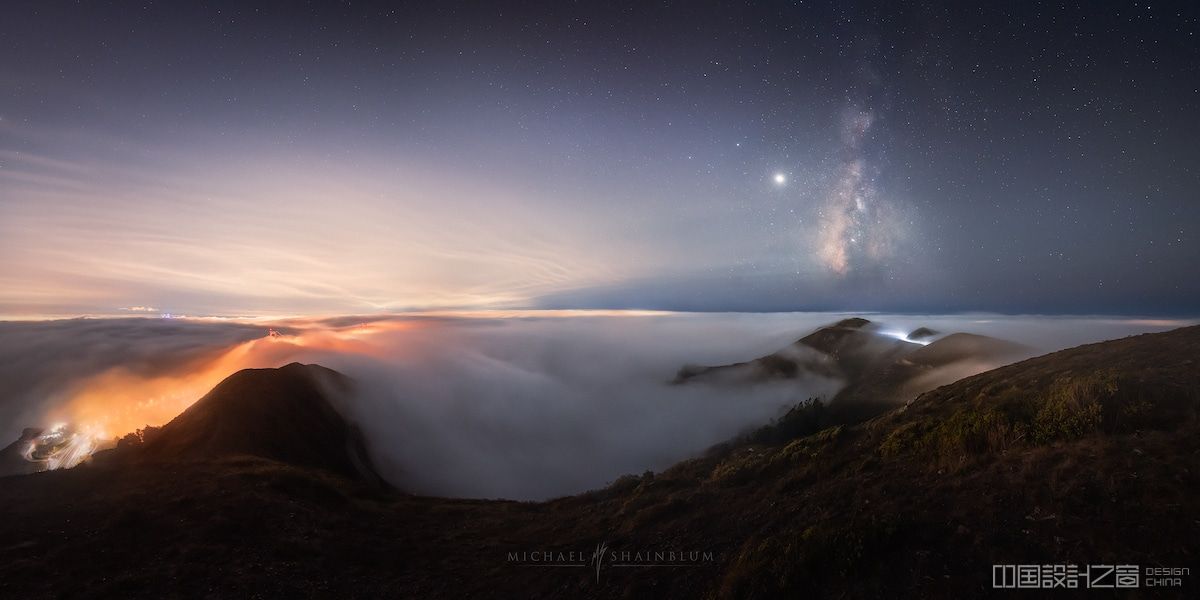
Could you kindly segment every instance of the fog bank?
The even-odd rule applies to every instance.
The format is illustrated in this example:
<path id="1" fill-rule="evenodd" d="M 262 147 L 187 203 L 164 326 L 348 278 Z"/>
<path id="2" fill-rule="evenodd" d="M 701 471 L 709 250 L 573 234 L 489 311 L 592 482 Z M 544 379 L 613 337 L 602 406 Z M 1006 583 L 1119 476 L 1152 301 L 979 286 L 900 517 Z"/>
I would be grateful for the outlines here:
<path id="1" fill-rule="evenodd" d="M 363 429 L 382 474 L 403 490 L 434 495 L 539 499 L 600 487 L 622 474 L 661 469 L 775 417 L 792 404 L 813 396 L 832 397 L 842 382 L 816 379 L 735 388 L 703 385 L 672 386 L 668 383 L 682 364 L 723 364 L 751 359 L 779 349 L 846 314 L 776 313 L 771 314 L 688 314 L 524 317 L 449 316 L 345 317 L 293 320 L 272 325 L 280 335 L 270 337 L 267 325 L 147 319 L 77 320 L 30 323 L 0 323 L 0 377 L 5 385 L 0 404 L 0 434 L 12 441 L 25 426 L 47 426 L 51 420 L 96 421 L 112 436 L 146 424 L 163 424 L 228 375 L 241 368 L 280 366 L 292 361 L 318 363 L 343 372 L 358 381 L 358 393 L 341 407 L 348 417 Z M 939 331 L 979 333 L 1023 343 L 1042 353 L 1084 343 L 1183 326 L 1188 322 L 1087 317 L 1042 317 L 865 315 L 888 330 L 908 331 L 924 325 Z"/>

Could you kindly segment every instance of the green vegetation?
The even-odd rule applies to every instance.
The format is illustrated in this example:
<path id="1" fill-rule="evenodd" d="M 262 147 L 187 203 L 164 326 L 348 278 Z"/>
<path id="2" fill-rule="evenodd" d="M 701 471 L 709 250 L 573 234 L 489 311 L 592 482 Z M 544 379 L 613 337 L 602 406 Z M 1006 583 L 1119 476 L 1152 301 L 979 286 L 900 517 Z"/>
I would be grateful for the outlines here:
<path id="1" fill-rule="evenodd" d="M 878 446 L 879 455 L 889 459 L 913 453 L 940 467 L 961 465 L 973 457 L 1006 453 L 1021 447 L 1034 447 L 1070 441 L 1101 433 L 1128 433 L 1153 425 L 1167 426 L 1163 407 L 1186 403 L 1187 393 L 1177 388 L 1150 385 L 1110 369 L 1049 373 L 1031 382 L 998 381 L 988 385 L 964 386 L 952 397 L 934 405 L 936 409 L 897 414 Z M 709 456 L 718 459 L 708 479 L 725 486 L 746 484 L 765 474 L 776 473 L 815 458 L 836 440 L 844 428 L 857 421 L 815 397 L 794 405 L 785 415 L 712 451 Z"/>
<path id="2" fill-rule="evenodd" d="M 813 399 L 798 404 L 773 423 L 739 439 L 732 449 L 726 449 L 718 463 L 712 469 L 709 479 L 724 486 L 739 485 L 750 483 L 765 475 L 779 473 L 812 462 L 836 444 L 846 430 L 844 425 L 826 426 L 830 417 L 821 400 Z"/>
<path id="3" fill-rule="evenodd" d="M 1119 388 L 1116 378 L 1111 373 L 1102 371 L 1087 377 L 1061 377 L 1051 385 L 1032 422 L 1031 440 L 1036 444 L 1045 444 L 1060 440 L 1077 439 L 1099 430 L 1103 420 L 1103 404 L 1111 404 Z"/>
<path id="4" fill-rule="evenodd" d="M 757 444 L 762 445 L 777 445 L 801 437 L 813 434 L 835 424 L 835 418 L 821 398 L 810 398 L 789 409 L 787 413 L 768 424 L 736 440 L 735 445 Z"/>
<path id="5" fill-rule="evenodd" d="M 138 429 L 134 432 L 128 433 L 117 441 L 117 448 L 122 449 L 135 447 L 139 447 L 156 438 L 162 430 L 161 426 L 157 427 L 148 425 L 144 428 Z"/>
<path id="6" fill-rule="evenodd" d="M 981 410 L 964 409 L 953 413 L 951 417 L 929 428 L 920 423 L 908 423 L 892 431 L 884 440 L 880 447 L 881 454 L 886 457 L 893 457 L 910 450 L 942 459 L 951 459 L 973 454 L 1002 450 L 1024 438 L 1027 427 L 1020 421 L 1013 421 L 1001 411 L 993 408 Z"/>
<path id="7" fill-rule="evenodd" d="M 1129 433 L 1141 428 L 1164 424 L 1164 411 L 1157 409 L 1165 405 L 1177 405 L 1189 395 L 1171 387 L 1152 386 L 1120 376 L 1109 370 L 1098 370 L 1080 374 L 1058 374 L 1048 383 L 1034 388 L 1014 385 L 984 386 L 969 400 L 943 403 L 947 407 L 956 407 L 946 416 L 925 414 L 908 421 L 903 420 L 885 436 L 879 446 L 880 455 L 889 458 L 912 452 L 932 458 L 940 464 L 960 462 L 971 456 L 1008 451 L 1017 446 L 1039 446 L 1078 439 L 1100 433 Z"/>

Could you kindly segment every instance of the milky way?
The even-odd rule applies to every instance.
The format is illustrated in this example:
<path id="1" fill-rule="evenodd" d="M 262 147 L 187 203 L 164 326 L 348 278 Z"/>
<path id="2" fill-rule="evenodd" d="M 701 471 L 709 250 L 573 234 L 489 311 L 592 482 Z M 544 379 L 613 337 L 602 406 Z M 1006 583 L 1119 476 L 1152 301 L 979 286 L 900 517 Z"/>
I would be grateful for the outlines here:
<path id="1" fill-rule="evenodd" d="M 857 266 L 865 264 L 877 264 L 891 253 L 896 223 L 888 208 L 881 200 L 873 167 L 864 156 L 864 147 L 875 119 L 874 112 L 851 107 L 843 117 L 841 158 L 836 177 L 819 210 L 820 226 L 816 251 L 823 265 L 830 271 L 843 276 Z"/>

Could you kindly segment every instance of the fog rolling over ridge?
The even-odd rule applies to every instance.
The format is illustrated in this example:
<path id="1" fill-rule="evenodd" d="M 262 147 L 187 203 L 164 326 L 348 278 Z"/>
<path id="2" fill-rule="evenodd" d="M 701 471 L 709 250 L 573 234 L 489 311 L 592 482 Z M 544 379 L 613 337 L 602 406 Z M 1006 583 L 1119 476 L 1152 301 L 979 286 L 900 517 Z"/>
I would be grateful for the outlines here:
<path id="1" fill-rule="evenodd" d="M 166 400 L 160 392 L 180 387 L 182 374 L 203 370 L 231 347 L 265 336 L 267 328 L 243 324 L 160 319 L 70 319 L 50 321 L 0 322 L 0 434 L 5 444 L 27 426 L 45 426 L 47 421 L 68 418 L 64 412 L 73 399 L 86 392 L 87 387 L 103 387 L 102 381 L 125 379 L 142 384 L 111 399 L 115 405 L 144 405 L 139 414 L 148 418 L 170 418 L 197 398 L 180 399 L 180 407 Z M 161 389 L 150 390 L 146 383 L 161 382 Z"/>
<path id="2" fill-rule="evenodd" d="M 757 386 L 735 399 L 722 389 L 681 389 L 669 383 L 682 361 L 705 357 L 721 360 L 730 355 L 716 340 L 747 351 L 774 343 L 774 334 L 730 322 L 688 323 L 666 316 L 500 321 L 461 321 L 381 334 L 376 341 L 392 350 L 383 356 L 332 354 L 315 359 L 358 380 L 361 394 L 350 407 L 350 418 L 363 428 L 383 476 L 408 490 L 435 495 L 540 499 L 600 487 L 622 474 L 664 468 L 778 414 L 781 408 L 813 396 L 833 394 L 841 383 L 828 379 Z"/>
<path id="3" fill-rule="evenodd" d="M 54 420 L 106 420 L 105 433 L 118 436 L 144 424 L 163 424 L 229 374 L 241 368 L 278 366 L 293 361 L 317 363 L 346 373 L 358 382 L 358 393 L 342 407 L 363 430 L 382 475 L 407 492 L 452 496 L 539 499 L 599 487 L 621 474 L 660 469 L 774 417 L 789 406 L 812 396 L 832 397 L 844 382 L 818 377 L 738 387 L 669 385 L 676 371 L 684 364 L 726 364 L 768 354 L 845 315 L 783 313 L 775 314 L 692 314 L 515 318 L 389 317 L 301 320 L 272 324 L 281 336 L 270 337 L 266 326 L 213 322 L 128 319 L 0 323 L 0 377 L 6 387 L 0 408 L 5 444 L 27 426 L 43 426 Z M 923 325 L 944 332 L 965 331 L 1018 341 L 1041 353 L 1086 342 L 1178 327 L 1186 322 L 1093 318 L 868 315 L 883 331 L 909 331 Z M 962 374 L 993 367 L 980 363 Z"/>

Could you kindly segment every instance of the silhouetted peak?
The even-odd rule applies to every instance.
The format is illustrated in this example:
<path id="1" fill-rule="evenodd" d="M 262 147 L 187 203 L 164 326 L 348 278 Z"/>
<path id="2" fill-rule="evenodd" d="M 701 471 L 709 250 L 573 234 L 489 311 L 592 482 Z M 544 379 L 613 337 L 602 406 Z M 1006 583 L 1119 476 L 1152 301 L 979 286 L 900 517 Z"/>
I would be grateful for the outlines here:
<path id="1" fill-rule="evenodd" d="M 871 323 L 871 321 L 863 318 L 854 317 L 845 319 L 842 320 L 833 325 L 833 327 L 859 329 Z"/>
<path id="2" fill-rule="evenodd" d="M 932 337 L 938 335 L 938 332 L 927 327 L 919 327 L 908 334 L 906 339 L 913 340 L 919 340 Z"/>
<path id="3" fill-rule="evenodd" d="M 377 479 L 359 432 L 344 419 L 333 404 L 351 390 L 351 381 L 343 375 L 321 366 L 292 363 L 277 369 L 246 369 L 229 376 L 198 401 L 166 425 L 137 451 L 140 457 L 155 460 L 201 460 L 220 456 L 249 455 L 301 466 L 322 468 L 349 476 Z"/>

